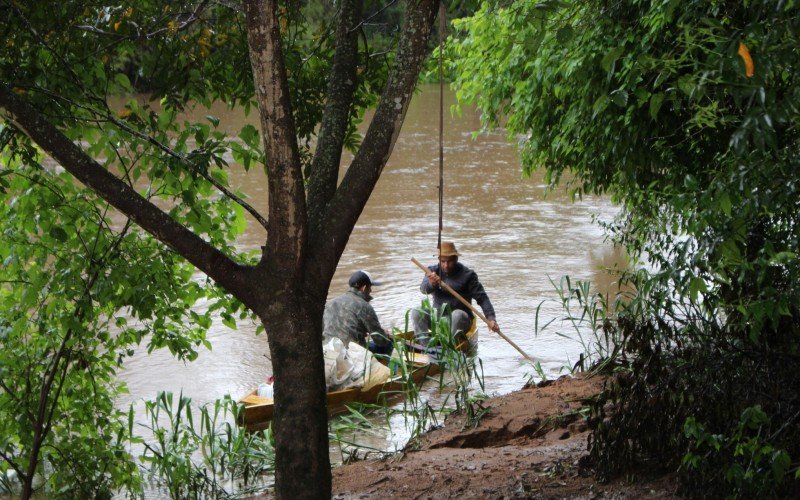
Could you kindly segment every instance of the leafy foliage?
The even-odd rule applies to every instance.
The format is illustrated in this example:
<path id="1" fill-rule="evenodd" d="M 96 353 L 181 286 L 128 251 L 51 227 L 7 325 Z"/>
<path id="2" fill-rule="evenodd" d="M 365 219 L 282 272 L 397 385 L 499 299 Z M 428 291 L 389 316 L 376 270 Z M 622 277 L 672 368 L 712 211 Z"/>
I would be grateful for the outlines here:
<path id="1" fill-rule="evenodd" d="M 685 455 L 682 462 L 691 469 L 697 469 L 703 467 L 713 467 L 713 470 L 704 471 L 704 475 L 724 475 L 726 481 L 731 484 L 733 493 L 737 496 L 764 495 L 775 495 L 786 477 L 786 473 L 791 463 L 789 455 L 783 450 L 774 449 L 763 435 L 769 425 L 769 418 L 759 406 L 744 409 L 731 437 L 708 433 L 703 426 L 691 417 L 687 419 L 684 428 L 685 435 L 693 441 L 693 450 Z M 734 462 L 722 464 L 715 463 L 714 456 L 724 447 L 728 449 L 726 454 L 734 456 Z M 704 460 L 700 453 L 707 454 L 709 459 Z"/>
<path id="2" fill-rule="evenodd" d="M 71 178 L 35 164 L 21 164 L 6 153 L 4 173 L 6 203 L 0 204 L 0 226 L 4 243 L 0 249 L 0 364 L 0 451 L 4 461 L 3 469 L 15 469 L 22 481 L 33 481 L 32 473 L 40 474 L 50 495 L 83 493 L 88 496 L 107 496 L 120 488 L 138 490 L 138 474 L 127 449 L 133 438 L 129 414 L 114 407 L 114 398 L 126 388 L 116 378 L 117 369 L 139 343 L 146 342 L 148 349 L 167 348 L 180 359 L 194 359 L 197 347 L 207 346 L 205 331 L 212 322 L 208 314 L 190 310 L 201 298 L 214 296 L 219 292 L 203 281 L 194 281 L 191 267 L 152 239 L 144 237 L 125 220 L 113 219 L 108 207 L 72 183 Z"/>
<path id="3" fill-rule="evenodd" d="M 596 408 L 593 455 L 604 478 L 641 462 L 676 468 L 693 444 L 682 432 L 687 420 L 711 434 L 736 436 L 739 415 L 758 404 L 770 418 L 759 443 L 784 457 L 771 484 L 759 483 L 761 476 L 735 475 L 750 486 L 711 474 L 716 463 L 734 463 L 737 446 L 721 447 L 685 475 L 696 491 L 771 491 L 779 495 L 799 488 L 797 481 L 780 481 L 798 469 L 800 437 L 796 431 L 798 409 L 796 365 L 800 346 L 798 171 L 800 92 L 798 85 L 800 16 L 794 2 L 665 1 L 632 0 L 612 3 L 600 1 L 487 2 L 474 17 L 457 23 L 463 32 L 452 51 L 459 75 L 455 83 L 460 98 L 478 103 L 487 127 L 503 124 L 520 144 L 525 170 L 544 168 L 551 187 L 564 178 L 574 194 L 608 192 L 623 206 L 622 215 L 606 228 L 640 266 L 620 276 L 636 293 L 607 318 L 623 351 L 632 358 L 631 372 Z"/>

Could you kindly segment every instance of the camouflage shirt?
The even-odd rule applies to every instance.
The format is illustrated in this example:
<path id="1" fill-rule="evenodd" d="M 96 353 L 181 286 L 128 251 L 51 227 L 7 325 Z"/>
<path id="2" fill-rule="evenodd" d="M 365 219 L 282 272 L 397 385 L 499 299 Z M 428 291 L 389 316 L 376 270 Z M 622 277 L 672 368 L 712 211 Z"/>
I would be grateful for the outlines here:
<path id="1" fill-rule="evenodd" d="M 325 307 L 323 319 L 323 333 L 325 337 L 337 337 L 346 343 L 353 341 L 366 347 L 366 334 L 377 333 L 383 334 L 383 329 L 372 306 L 368 302 L 373 298 L 352 287 L 346 293 L 330 301 Z M 382 345 L 387 342 L 384 336 L 372 336 L 377 345 Z"/>

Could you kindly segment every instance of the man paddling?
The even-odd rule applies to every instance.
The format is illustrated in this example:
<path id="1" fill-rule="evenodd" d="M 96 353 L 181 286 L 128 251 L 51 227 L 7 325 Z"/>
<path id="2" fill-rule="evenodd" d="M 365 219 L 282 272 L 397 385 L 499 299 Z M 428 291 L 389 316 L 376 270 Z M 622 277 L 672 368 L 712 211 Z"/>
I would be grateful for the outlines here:
<path id="1" fill-rule="evenodd" d="M 382 327 L 374 309 L 369 303 L 372 299 L 371 292 L 373 286 L 379 286 L 380 282 L 374 281 L 367 271 L 359 270 L 352 274 L 349 280 L 349 288 L 347 292 L 329 302 L 325 308 L 323 318 L 323 334 L 326 338 L 335 337 L 346 343 L 355 342 L 376 354 L 390 355 L 393 349 L 393 345 L 386 332 Z"/>
<path id="2" fill-rule="evenodd" d="M 475 272 L 457 261 L 460 255 L 453 242 L 442 242 L 438 255 L 438 264 L 428 266 L 428 271 L 422 281 L 420 288 L 422 293 L 432 296 L 433 306 L 436 310 L 441 310 L 442 306 L 446 306 L 445 313 L 450 316 L 451 331 L 454 336 L 462 335 L 470 329 L 474 316 L 471 310 L 443 287 L 442 282 L 448 285 L 470 303 L 474 300 L 481 308 L 487 320 L 488 327 L 495 332 L 499 332 L 500 328 L 496 321 L 495 312 L 490 300 Z M 427 312 L 412 308 L 411 317 L 415 333 L 420 342 L 425 342 L 425 338 L 430 335 L 430 316 Z"/>

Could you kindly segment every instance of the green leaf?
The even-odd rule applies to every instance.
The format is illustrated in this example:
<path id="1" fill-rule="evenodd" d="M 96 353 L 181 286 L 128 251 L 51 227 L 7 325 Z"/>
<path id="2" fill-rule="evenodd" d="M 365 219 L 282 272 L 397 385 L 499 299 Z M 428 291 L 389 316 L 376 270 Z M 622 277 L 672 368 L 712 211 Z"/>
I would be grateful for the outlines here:
<path id="1" fill-rule="evenodd" d="M 52 227 L 49 232 L 50 236 L 57 240 L 61 242 L 66 242 L 68 238 L 67 233 L 60 227 Z"/>
<path id="2" fill-rule="evenodd" d="M 797 260 L 797 255 L 795 252 L 787 251 L 783 251 L 773 255 L 770 259 L 770 264 L 789 264 Z"/>
<path id="3" fill-rule="evenodd" d="M 240 235 L 245 233 L 247 226 L 247 220 L 244 213 L 244 209 L 238 204 L 234 204 L 232 214 L 233 212 L 233 220 L 231 224 L 232 230 L 235 235 Z"/>
<path id="4" fill-rule="evenodd" d="M 556 34 L 556 40 L 560 43 L 565 44 L 571 40 L 574 35 L 574 31 L 571 26 L 567 25 L 559 29 Z"/>
<path id="5" fill-rule="evenodd" d="M 231 329 L 236 330 L 237 328 L 235 318 L 229 315 L 224 315 L 222 318 L 222 322 L 223 324 Z"/>
<path id="6" fill-rule="evenodd" d="M 656 121 L 660 109 L 663 103 L 665 96 L 663 93 L 658 93 L 652 95 L 650 99 L 649 106 L 649 113 L 652 119 Z"/>
<path id="7" fill-rule="evenodd" d="M 617 90 L 611 93 L 611 100 L 617 105 L 621 107 L 626 107 L 628 103 L 628 93 L 624 90 Z"/>
<path id="8" fill-rule="evenodd" d="M 217 168 L 215 169 L 211 169 L 208 173 L 215 179 L 223 185 L 228 186 L 229 184 L 228 171 Z"/>
<path id="9" fill-rule="evenodd" d="M 601 66 L 606 72 L 610 72 L 613 65 L 616 61 L 622 55 L 624 51 L 624 47 L 620 46 L 610 50 L 606 52 L 604 56 L 601 61 Z"/>
<path id="10" fill-rule="evenodd" d="M 242 140 L 246 144 L 252 148 L 259 148 L 259 138 L 258 131 L 253 125 L 247 124 L 241 130 L 239 136 Z"/>
<path id="11" fill-rule="evenodd" d="M 114 75 L 114 80 L 121 88 L 125 92 L 133 92 L 133 89 L 129 79 L 124 73 L 118 73 Z"/>
<path id="12" fill-rule="evenodd" d="M 719 206 L 725 215 L 730 216 L 732 208 L 730 196 L 727 192 L 721 192 L 718 197 L 718 202 Z"/>
<path id="13" fill-rule="evenodd" d="M 707 292 L 707 286 L 706 282 L 702 278 L 696 277 L 692 277 L 690 280 L 689 290 L 692 300 L 696 302 L 701 292 L 703 293 Z"/>

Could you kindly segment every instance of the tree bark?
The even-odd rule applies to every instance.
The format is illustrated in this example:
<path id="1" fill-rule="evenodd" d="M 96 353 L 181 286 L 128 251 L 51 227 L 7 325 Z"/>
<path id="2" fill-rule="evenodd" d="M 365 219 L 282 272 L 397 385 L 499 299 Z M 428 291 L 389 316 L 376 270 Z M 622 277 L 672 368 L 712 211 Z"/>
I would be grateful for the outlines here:
<path id="1" fill-rule="evenodd" d="M 292 113 L 288 81 L 281 44 L 280 25 L 277 12 L 277 0 L 246 0 L 245 5 L 250 56 L 261 123 L 261 130 L 265 148 L 269 195 L 268 236 L 263 262 L 275 263 L 280 261 L 280 273 L 290 273 L 292 282 L 299 280 L 306 246 L 306 228 L 307 218 L 303 177 L 294 121 Z"/>
<path id="2" fill-rule="evenodd" d="M 319 231 L 325 215 L 326 206 L 335 194 L 344 141 L 347 131 L 357 82 L 358 46 L 358 24 L 361 20 L 362 2 L 355 0 L 342 0 L 340 4 L 336 37 L 336 49 L 332 68 L 328 83 L 326 104 L 309 177 L 308 198 L 310 227 L 312 231 Z"/>
<path id="3" fill-rule="evenodd" d="M 322 333 L 321 319 L 329 280 L 306 280 L 304 275 L 307 244 L 307 216 L 304 185 L 289 92 L 288 80 L 282 52 L 280 27 L 276 0 L 246 0 L 245 5 L 251 62 L 260 114 L 262 135 L 266 156 L 269 197 L 269 218 L 268 237 L 259 270 L 265 292 L 263 302 L 257 312 L 268 334 L 275 380 L 275 409 L 273 424 L 276 440 L 276 462 L 275 491 L 278 498 L 329 498 L 331 494 L 330 462 L 328 448 L 326 391 L 321 343 Z"/>
<path id="4" fill-rule="evenodd" d="M 373 119 L 364 138 L 362 145 L 354 158 L 327 209 L 324 221 L 318 234 L 313 235 L 312 250 L 315 255 L 326 255 L 325 259 L 314 260 L 324 265 L 333 262 L 333 267 L 323 267 L 318 271 L 321 276 L 332 276 L 336 265 L 344 250 L 350 235 L 383 170 L 396 142 L 421 69 L 426 56 L 428 43 L 439 4 L 439 0 L 421 0 L 408 2 L 396 59 Z"/>
<path id="5" fill-rule="evenodd" d="M 289 499 L 304 498 L 330 498 L 332 492 L 329 450 L 326 387 L 324 379 L 324 364 L 321 346 L 321 319 L 324 302 L 315 301 L 301 294 L 296 295 L 291 292 L 275 296 L 262 318 L 267 330 L 275 380 L 275 409 L 272 423 L 275 439 L 276 464 L 275 479 L 275 493 L 277 498 Z"/>

